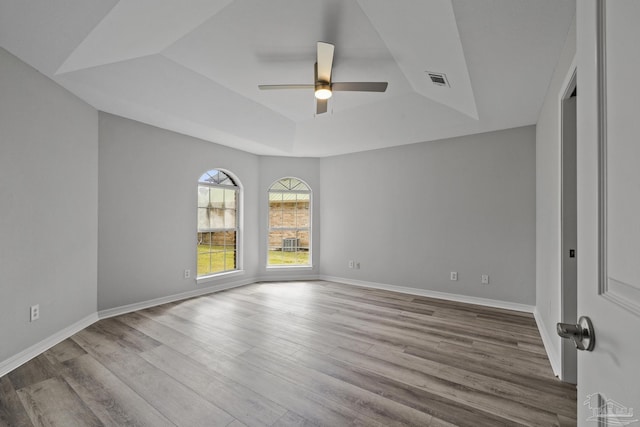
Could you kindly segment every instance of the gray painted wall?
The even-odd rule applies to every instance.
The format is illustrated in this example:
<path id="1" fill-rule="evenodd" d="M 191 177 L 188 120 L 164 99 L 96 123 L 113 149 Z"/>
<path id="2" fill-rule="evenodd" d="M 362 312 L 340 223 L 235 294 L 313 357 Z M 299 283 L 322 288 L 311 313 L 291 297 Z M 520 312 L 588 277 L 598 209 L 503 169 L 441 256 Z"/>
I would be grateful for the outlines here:
<path id="1" fill-rule="evenodd" d="M 568 35 L 549 87 L 536 127 L 536 283 L 537 317 L 552 364 L 559 362 L 561 341 L 555 330 L 555 324 L 560 321 L 560 302 L 561 280 L 560 260 L 561 234 L 561 153 L 560 100 L 565 86 L 569 81 L 571 68 L 576 52 L 576 29 L 574 23 Z M 553 370 L 558 370 L 555 364 Z"/>
<path id="2" fill-rule="evenodd" d="M 321 186 L 322 190 L 321 275 L 533 305 L 535 301 L 535 127 L 525 127 L 464 137 L 321 159 Z M 361 269 L 348 269 L 348 259 L 361 262 Z M 481 285 L 481 274 L 490 274 L 490 285 Z M 458 271 L 458 282 L 448 280 L 450 271 Z"/>
<path id="3" fill-rule="evenodd" d="M 320 160 L 316 158 L 297 158 L 260 156 L 260 185 L 259 189 L 260 219 L 259 259 L 258 266 L 261 278 L 265 280 L 282 280 L 309 277 L 317 277 L 319 272 L 320 252 L 320 208 L 321 204 L 320 195 Z M 268 222 L 268 189 L 276 181 L 284 177 L 295 177 L 303 180 L 311 187 L 312 193 L 312 268 L 266 268 L 267 252 Z"/>
<path id="4" fill-rule="evenodd" d="M 535 246 L 534 127 L 527 127 L 421 144 L 320 159 L 261 157 L 96 111 L 14 57 L 0 49 L 0 198 L 4 212 L 0 218 L 0 323 L 0 361 L 9 358 L 99 311 L 248 280 L 330 276 L 529 304 L 535 303 Z M 243 188 L 243 272 L 204 284 L 183 277 L 184 269 L 196 270 L 195 236 L 197 179 L 204 171 L 220 167 L 237 176 Z M 313 189 L 313 269 L 302 270 L 266 270 L 266 191 L 271 183 L 285 175 L 303 178 Z M 42 321 L 28 323 L 28 306 L 40 303 Z M 361 263 L 360 271 L 346 268 L 349 258 Z M 491 284 L 480 285 L 480 274 L 490 274 Z M 458 271 L 459 281 L 449 282 L 449 271 Z"/>
<path id="5" fill-rule="evenodd" d="M 258 212 L 259 164 L 257 156 L 104 113 L 100 113 L 99 164 L 99 182 L 98 309 L 103 310 L 193 291 L 214 285 L 256 277 L 258 262 L 258 238 L 259 223 Z M 227 170 L 238 178 L 243 189 L 244 227 L 241 231 L 244 257 L 242 261 L 244 273 L 221 278 L 207 284 L 196 284 L 196 203 L 197 181 L 201 174 L 215 168 Z M 191 269 L 192 278 L 184 279 L 184 269 Z"/>
<path id="6" fill-rule="evenodd" d="M 0 355 L 0 362 L 51 336 L 96 312 L 98 152 L 98 115 L 95 110 L 4 50 L 0 49 Z M 40 320 L 29 323 L 29 306 L 40 304 Z"/>

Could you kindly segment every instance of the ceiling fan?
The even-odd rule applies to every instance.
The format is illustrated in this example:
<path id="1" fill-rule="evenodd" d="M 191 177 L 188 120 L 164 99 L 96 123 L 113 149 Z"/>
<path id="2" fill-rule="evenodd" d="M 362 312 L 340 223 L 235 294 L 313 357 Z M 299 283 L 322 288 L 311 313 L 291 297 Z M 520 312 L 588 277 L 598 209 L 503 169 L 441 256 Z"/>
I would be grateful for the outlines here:
<path id="1" fill-rule="evenodd" d="M 327 113 L 327 103 L 333 91 L 353 91 L 376 92 L 385 92 L 388 86 L 388 82 L 332 82 L 332 68 L 334 53 L 334 45 L 329 43 L 321 42 L 317 42 L 317 61 L 314 67 L 315 80 L 314 84 L 295 84 L 261 85 L 258 86 L 260 90 L 299 89 L 314 89 L 316 101 L 316 114 Z"/>

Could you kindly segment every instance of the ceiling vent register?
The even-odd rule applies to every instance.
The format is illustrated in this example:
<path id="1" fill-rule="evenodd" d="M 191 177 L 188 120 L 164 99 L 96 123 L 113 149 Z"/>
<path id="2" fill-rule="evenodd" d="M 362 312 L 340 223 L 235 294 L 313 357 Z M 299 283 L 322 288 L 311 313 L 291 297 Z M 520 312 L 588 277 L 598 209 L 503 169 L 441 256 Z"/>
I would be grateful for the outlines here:
<path id="1" fill-rule="evenodd" d="M 439 73 L 426 71 L 426 73 L 433 84 L 440 86 L 450 87 L 449 83 L 445 74 L 443 73 Z"/>

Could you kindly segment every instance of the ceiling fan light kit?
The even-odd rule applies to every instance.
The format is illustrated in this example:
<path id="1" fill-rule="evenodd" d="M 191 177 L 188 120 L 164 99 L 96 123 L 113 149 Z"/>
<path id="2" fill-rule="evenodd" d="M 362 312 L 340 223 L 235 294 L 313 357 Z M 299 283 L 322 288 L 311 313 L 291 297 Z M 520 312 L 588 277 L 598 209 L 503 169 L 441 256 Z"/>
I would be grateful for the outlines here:
<path id="1" fill-rule="evenodd" d="M 327 113 L 327 100 L 332 97 L 333 91 L 385 92 L 388 85 L 388 82 L 332 82 L 332 70 L 334 51 L 334 45 L 323 42 L 317 42 L 317 61 L 314 65 L 314 71 L 315 79 L 314 84 L 291 84 L 269 85 L 259 85 L 259 90 L 286 89 L 300 89 L 313 88 L 316 101 L 316 114 Z"/>
<path id="2" fill-rule="evenodd" d="M 318 82 L 315 86 L 315 96 L 317 99 L 324 100 L 328 99 L 332 96 L 331 85 L 327 83 L 322 83 Z"/>

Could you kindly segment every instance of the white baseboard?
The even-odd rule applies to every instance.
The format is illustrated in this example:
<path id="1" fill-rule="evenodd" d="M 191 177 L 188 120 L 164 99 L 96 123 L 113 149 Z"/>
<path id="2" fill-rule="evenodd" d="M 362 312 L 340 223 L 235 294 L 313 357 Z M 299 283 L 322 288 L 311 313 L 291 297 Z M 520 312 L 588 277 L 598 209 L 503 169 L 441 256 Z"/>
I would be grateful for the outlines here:
<path id="1" fill-rule="evenodd" d="M 530 313 L 534 313 L 535 306 L 505 301 L 462 295 L 422 289 L 385 284 L 374 282 L 369 282 L 330 276 L 320 275 L 321 280 L 331 281 L 356 286 L 380 289 L 392 291 L 419 296 L 423 296 L 428 297 L 446 300 L 480 305 L 489 307 L 506 309 L 511 310 Z"/>
<path id="2" fill-rule="evenodd" d="M 552 341 L 547 332 L 543 321 L 542 321 L 540 313 L 536 307 L 533 313 L 536 321 L 537 327 L 540 333 L 546 353 L 551 365 L 554 375 L 560 378 L 561 370 L 561 362 L 560 355 L 555 351 L 556 347 L 552 345 Z"/>
<path id="3" fill-rule="evenodd" d="M 0 377 L 5 375 L 54 346 L 97 321 L 98 317 L 96 313 L 93 313 L 63 329 L 26 349 L 4 361 L 0 362 Z"/>
<path id="4" fill-rule="evenodd" d="M 291 281 L 308 281 L 319 280 L 320 276 L 317 274 L 295 275 L 276 274 L 270 274 L 266 275 L 262 275 L 257 278 L 256 282 L 277 282 L 284 281 L 282 282 Z"/>
<path id="5" fill-rule="evenodd" d="M 113 308 L 98 311 L 98 319 L 104 319 L 156 306 L 199 296 L 213 293 L 242 286 L 254 283 L 258 280 L 254 277 L 239 280 L 211 286 L 182 293 L 167 296 Z"/>

